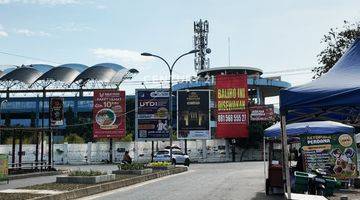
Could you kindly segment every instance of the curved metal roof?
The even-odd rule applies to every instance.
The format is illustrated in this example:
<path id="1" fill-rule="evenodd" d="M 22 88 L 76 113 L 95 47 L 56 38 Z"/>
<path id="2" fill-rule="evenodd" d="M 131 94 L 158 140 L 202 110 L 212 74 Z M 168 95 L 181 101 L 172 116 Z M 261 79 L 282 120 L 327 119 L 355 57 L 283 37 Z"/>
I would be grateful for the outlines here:
<path id="1" fill-rule="evenodd" d="M 81 72 L 87 69 L 89 67 L 83 64 L 73 63 L 67 63 L 69 64 L 64 64 L 57 67 L 65 67 L 74 69 L 80 72 Z"/>
<path id="2" fill-rule="evenodd" d="M 20 67 L 11 71 L 0 78 L 0 81 L 17 81 L 22 82 L 28 84 L 32 84 L 36 79 L 40 77 L 42 73 L 41 72 L 34 68 L 28 67 Z"/>
<path id="3" fill-rule="evenodd" d="M 42 75 L 34 82 L 41 80 L 48 80 L 61 81 L 61 82 L 69 84 L 73 82 L 74 80 L 80 73 L 78 70 L 72 68 L 66 67 L 64 65 L 57 67 L 55 67 L 53 68 Z"/>
<path id="4" fill-rule="evenodd" d="M 85 82 L 89 80 L 97 80 L 106 82 L 110 82 L 112 78 L 113 77 L 115 76 L 117 72 L 113 69 L 109 67 L 99 66 L 93 66 L 87 69 L 77 76 L 73 82 L 80 81 Z"/>
<path id="5" fill-rule="evenodd" d="M 9 71 L 2 76 L 2 72 L 0 70 L 0 81 L 15 81 L 20 82 L 31 85 L 38 81 L 45 80 L 50 80 L 59 81 L 68 84 L 79 81 L 83 84 L 90 80 L 101 81 L 101 82 L 112 83 L 116 84 L 121 83 L 124 79 L 131 78 L 133 74 L 139 73 L 136 69 L 128 69 L 120 65 L 112 63 L 103 63 L 97 64 L 91 67 L 87 67 L 86 65 L 74 63 L 70 63 L 54 67 L 50 65 L 40 64 L 34 64 L 15 68 L 11 68 L 11 70 L 5 69 L 5 71 Z"/>

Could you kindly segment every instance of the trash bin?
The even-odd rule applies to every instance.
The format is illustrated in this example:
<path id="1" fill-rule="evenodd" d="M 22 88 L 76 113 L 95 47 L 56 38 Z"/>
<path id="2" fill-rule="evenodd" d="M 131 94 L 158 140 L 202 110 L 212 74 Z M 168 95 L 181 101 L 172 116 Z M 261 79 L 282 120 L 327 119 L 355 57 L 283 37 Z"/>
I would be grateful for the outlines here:
<path id="1" fill-rule="evenodd" d="M 336 179 L 337 178 L 326 176 L 324 176 L 324 178 L 326 182 L 325 193 L 324 195 L 327 196 L 332 196 L 334 192 L 334 190 L 341 187 L 341 182 Z"/>
<path id="2" fill-rule="evenodd" d="M 311 175 L 309 173 L 296 171 L 294 172 L 295 178 L 295 192 L 298 193 L 305 193 L 303 192 L 308 191 L 308 186 L 309 180 L 311 177 Z"/>

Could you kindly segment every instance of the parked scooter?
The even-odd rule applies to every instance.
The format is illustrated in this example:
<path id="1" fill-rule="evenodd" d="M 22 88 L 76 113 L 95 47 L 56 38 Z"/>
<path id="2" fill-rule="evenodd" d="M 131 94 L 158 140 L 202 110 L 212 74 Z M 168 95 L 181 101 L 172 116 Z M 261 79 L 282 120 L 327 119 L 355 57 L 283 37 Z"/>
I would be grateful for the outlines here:
<path id="1" fill-rule="evenodd" d="M 325 171 L 321 169 L 315 169 L 317 170 L 313 170 L 312 172 L 315 176 L 309 180 L 309 192 L 310 194 L 323 196 L 325 195 L 326 183 L 326 179 L 323 177 L 328 175 L 327 174 L 326 171 Z"/>

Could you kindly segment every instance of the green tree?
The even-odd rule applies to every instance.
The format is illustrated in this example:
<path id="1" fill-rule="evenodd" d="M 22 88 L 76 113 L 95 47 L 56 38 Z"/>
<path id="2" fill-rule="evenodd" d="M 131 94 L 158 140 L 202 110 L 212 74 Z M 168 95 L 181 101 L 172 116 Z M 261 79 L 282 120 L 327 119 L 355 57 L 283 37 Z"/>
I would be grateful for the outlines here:
<path id="1" fill-rule="evenodd" d="M 344 24 L 342 28 L 331 28 L 329 32 L 325 34 L 321 42 L 321 43 L 325 44 L 325 49 L 320 52 L 317 56 L 319 65 L 312 70 L 316 74 L 312 77 L 315 79 L 328 72 L 335 64 L 340 58 L 349 46 L 354 42 L 356 38 L 360 37 L 360 22 L 352 23 L 344 20 Z"/>

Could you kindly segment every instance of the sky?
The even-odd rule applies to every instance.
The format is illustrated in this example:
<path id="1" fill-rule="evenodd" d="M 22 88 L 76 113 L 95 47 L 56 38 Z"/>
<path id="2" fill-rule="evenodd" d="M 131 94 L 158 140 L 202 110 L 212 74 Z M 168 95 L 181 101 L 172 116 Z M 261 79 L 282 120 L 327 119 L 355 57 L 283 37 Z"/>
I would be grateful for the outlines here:
<path id="1" fill-rule="evenodd" d="M 335 0 L 304 0 L 300 1 L 290 0 L 283 1 L 277 0 L 248 0 L 206 0 L 191 1 L 187 0 L 154 0 L 150 1 L 128 0 L 0 0 L 0 51 L 30 57 L 25 58 L 0 54 L 0 65 L 19 65 L 24 64 L 47 63 L 55 66 L 67 63 L 81 63 L 90 66 L 98 63 L 109 62 L 114 62 L 129 68 L 136 68 L 141 72 L 131 81 L 126 82 L 121 86 L 129 94 L 133 94 L 135 88 L 142 88 L 141 81 L 158 80 L 164 80 L 168 78 L 168 72 L 166 67 L 160 60 L 140 56 L 140 52 L 149 52 L 160 55 L 171 62 L 178 56 L 193 49 L 193 22 L 201 19 L 209 21 L 209 47 L 212 51 L 210 55 L 210 67 L 228 66 L 228 38 L 230 38 L 230 65 L 235 66 L 246 66 L 259 68 L 266 72 L 306 69 L 301 71 L 296 71 L 295 76 L 288 72 L 278 73 L 268 73 L 268 75 L 282 75 L 282 79 L 293 85 L 297 85 L 311 81 L 312 74 L 310 69 L 317 66 L 317 54 L 325 47 L 321 42 L 322 37 L 332 28 L 342 26 L 344 19 L 351 22 L 359 21 L 360 11 L 360 1 L 356 0 L 341 1 Z M 193 62 L 194 56 L 190 55 L 180 60 L 175 67 L 174 79 L 184 79 L 196 75 Z M 146 87 L 156 87 L 160 86 L 146 82 Z"/>

